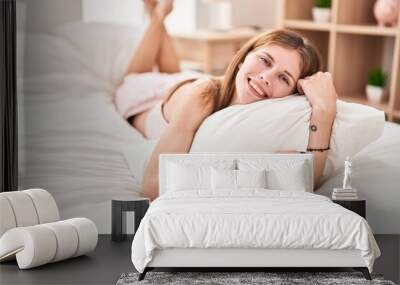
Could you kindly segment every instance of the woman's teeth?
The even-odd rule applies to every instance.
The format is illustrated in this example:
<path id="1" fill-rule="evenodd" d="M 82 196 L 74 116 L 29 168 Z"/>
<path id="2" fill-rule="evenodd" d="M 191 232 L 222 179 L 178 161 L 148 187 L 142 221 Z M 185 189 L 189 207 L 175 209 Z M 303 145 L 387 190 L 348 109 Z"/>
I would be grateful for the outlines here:
<path id="1" fill-rule="evenodd" d="M 265 97 L 265 93 L 255 84 L 250 80 L 250 82 L 249 82 L 251 86 L 251 88 L 252 86 L 254 90 L 255 89 L 260 96 Z"/>

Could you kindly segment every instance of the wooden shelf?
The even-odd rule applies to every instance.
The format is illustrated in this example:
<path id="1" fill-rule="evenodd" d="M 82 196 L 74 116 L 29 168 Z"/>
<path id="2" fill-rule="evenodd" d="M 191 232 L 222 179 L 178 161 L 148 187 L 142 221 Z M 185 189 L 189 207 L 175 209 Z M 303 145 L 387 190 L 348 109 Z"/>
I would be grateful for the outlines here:
<path id="1" fill-rule="evenodd" d="M 357 103 L 371 106 L 383 111 L 386 113 L 390 112 L 389 111 L 389 105 L 388 101 L 384 101 L 380 103 L 373 103 L 369 101 L 367 99 L 365 94 L 354 94 L 350 95 L 339 95 L 339 98 L 347 102 Z"/>
<path id="2" fill-rule="evenodd" d="M 207 41 L 208 42 L 217 42 L 236 41 L 241 42 L 246 41 L 256 35 L 257 33 L 254 29 L 246 28 L 239 28 L 234 30 L 226 31 L 221 31 L 199 30 L 194 33 L 179 33 L 173 34 L 173 38 L 185 40 L 188 39 L 192 41 L 196 41 L 195 40 L 203 42 Z"/>
<path id="3" fill-rule="evenodd" d="M 185 65 L 191 66 L 196 65 L 196 69 L 209 74 L 222 75 L 235 54 L 246 42 L 258 33 L 253 29 L 235 29 L 228 31 L 222 32 L 206 30 L 200 30 L 195 33 L 187 34 L 174 34 L 172 37 L 179 56 L 185 63 Z"/>
<path id="4" fill-rule="evenodd" d="M 332 0 L 331 19 L 329 23 L 317 23 L 312 20 L 312 9 L 314 4 L 314 0 L 281 0 L 280 23 L 282 28 L 288 28 L 301 33 L 312 42 L 319 49 L 323 61 L 324 69 L 332 73 L 339 98 L 346 101 L 369 105 L 384 111 L 390 121 L 400 121 L 400 10 L 398 26 L 392 27 L 382 27 L 377 24 L 373 14 L 373 7 L 376 0 Z M 388 94 L 386 100 L 378 104 L 371 103 L 366 97 L 365 90 L 370 70 L 379 66 L 389 75 L 389 81 L 386 87 Z"/>
<path id="5" fill-rule="evenodd" d="M 306 30 L 325 31 L 329 31 L 332 29 L 332 25 L 328 23 L 324 24 L 318 24 L 310 20 L 285 20 L 284 22 L 284 26 L 288 28 L 302 29 Z"/>
<path id="6" fill-rule="evenodd" d="M 395 36 L 399 33 L 399 29 L 398 28 L 394 28 L 380 27 L 376 25 L 345 25 L 341 24 L 343 25 L 337 25 L 335 28 L 337 32 L 354 34 L 363 35 L 368 35 L 387 36 Z"/>
<path id="7" fill-rule="evenodd" d="M 396 36 L 400 32 L 399 28 L 382 27 L 375 25 L 346 25 L 342 24 L 334 25 L 330 23 L 316 23 L 310 20 L 284 20 L 283 25 L 287 28 L 301 29 L 305 30 L 324 31 L 336 30 L 337 32 L 363 35 L 392 36 Z"/>

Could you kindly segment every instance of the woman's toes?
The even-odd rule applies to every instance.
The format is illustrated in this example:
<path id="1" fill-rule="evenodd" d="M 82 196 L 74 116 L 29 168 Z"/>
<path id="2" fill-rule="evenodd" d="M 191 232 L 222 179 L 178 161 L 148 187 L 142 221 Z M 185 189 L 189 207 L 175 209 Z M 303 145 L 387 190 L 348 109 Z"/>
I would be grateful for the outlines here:
<path id="1" fill-rule="evenodd" d="M 164 18 L 168 16 L 173 9 L 173 0 L 160 0 L 158 4 L 157 5 L 156 10 L 159 15 L 160 16 Z"/>
<path id="2" fill-rule="evenodd" d="M 158 3 L 158 1 L 156 0 L 143 0 L 145 9 L 149 16 L 152 16 L 156 7 Z"/>

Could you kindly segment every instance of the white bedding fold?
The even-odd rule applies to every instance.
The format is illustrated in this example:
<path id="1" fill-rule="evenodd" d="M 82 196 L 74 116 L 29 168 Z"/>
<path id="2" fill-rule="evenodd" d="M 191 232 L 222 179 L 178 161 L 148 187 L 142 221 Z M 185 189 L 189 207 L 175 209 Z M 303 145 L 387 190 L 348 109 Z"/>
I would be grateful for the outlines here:
<path id="1" fill-rule="evenodd" d="M 175 248 L 249 248 L 336 249 L 359 249 L 367 267 L 372 272 L 374 260 L 381 254 L 369 226 L 365 219 L 354 213 L 332 202 L 328 198 L 318 195 L 304 192 L 253 190 L 252 189 L 222 194 L 219 196 L 203 194 L 199 196 L 196 191 L 186 191 L 182 193 L 168 193 L 160 197 L 152 203 L 138 229 L 132 244 L 132 262 L 140 273 L 152 259 L 154 249 Z"/>

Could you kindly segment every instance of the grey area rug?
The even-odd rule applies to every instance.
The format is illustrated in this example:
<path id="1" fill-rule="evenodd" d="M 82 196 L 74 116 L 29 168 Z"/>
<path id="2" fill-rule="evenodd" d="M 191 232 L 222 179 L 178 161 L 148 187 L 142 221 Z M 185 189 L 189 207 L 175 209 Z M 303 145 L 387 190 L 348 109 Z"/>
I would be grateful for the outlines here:
<path id="1" fill-rule="evenodd" d="M 216 285 L 220 284 L 224 285 L 245 284 L 289 285 L 296 284 L 325 284 L 330 285 L 365 284 L 396 285 L 391 281 L 386 280 L 380 275 L 372 275 L 373 281 L 366 280 L 361 272 L 148 272 L 144 280 L 138 281 L 138 273 L 123 273 L 115 285 L 151 284 L 155 284 L 159 285 L 168 284 L 174 285 L 195 284 L 211 284 Z"/>

